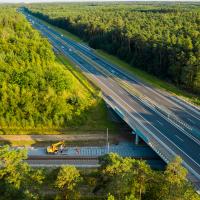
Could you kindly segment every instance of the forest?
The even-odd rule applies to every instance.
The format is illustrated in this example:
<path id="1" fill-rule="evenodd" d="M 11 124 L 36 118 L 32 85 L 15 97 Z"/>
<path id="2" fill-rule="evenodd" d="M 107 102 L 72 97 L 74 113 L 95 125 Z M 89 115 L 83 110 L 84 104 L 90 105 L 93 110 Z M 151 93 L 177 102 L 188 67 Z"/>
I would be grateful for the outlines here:
<path id="1" fill-rule="evenodd" d="M 56 127 L 65 127 L 82 124 L 87 116 L 87 111 L 94 106 L 96 100 L 92 94 L 87 91 L 77 79 L 61 64 L 56 59 L 52 47 L 48 41 L 40 35 L 40 33 L 32 28 L 23 15 L 17 12 L 15 8 L 10 6 L 1 6 L 0 9 L 0 124 L 1 128 L 10 127 L 24 128 L 45 127 L 49 128 Z"/>
<path id="2" fill-rule="evenodd" d="M 143 70 L 177 86 L 182 89 L 200 95 L 200 6 L 198 3 L 189 4 L 185 3 L 162 3 L 113 3 L 108 4 L 95 3 L 85 4 L 43 4 L 41 5 L 33 4 L 26 7 L 27 11 L 40 18 L 50 23 L 66 30 L 80 37 L 87 42 L 91 47 L 104 50 L 109 53 L 115 55 L 129 63 L 133 66 Z"/>
<path id="3" fill-rule="evenodd" d="M 164 171 L 158 171 L 152 170 L 148 164 L 142 160 L 136 160 L 132 158 L 123 158 L 117 154 L 111 153 L 103 156 L 99 158 L 100 167 L 96 169 L 79 169 L 74 166 L 64 166 L 56 168 L 32 168 L 27 162 L 23 162 L 27 159 L 27 151 L 23 149 L 18 150 L 12 149 L 8 145 L 0 147 L 0 166 L 0 199 L 3 200 L 72 200 L 135 200 L 200 200 L 200 196 L 195 191 L 192 185 L 186 180 L 187 170 L 181 166 L 182 161 L 180 157 L 177 157 L 169 163 Z"/>

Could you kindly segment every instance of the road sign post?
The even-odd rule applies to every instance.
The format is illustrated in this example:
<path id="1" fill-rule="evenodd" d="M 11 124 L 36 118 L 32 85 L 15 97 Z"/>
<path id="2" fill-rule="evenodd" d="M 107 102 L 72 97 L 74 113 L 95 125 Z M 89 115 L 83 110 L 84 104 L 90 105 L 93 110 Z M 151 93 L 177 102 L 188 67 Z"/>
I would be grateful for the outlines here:
<path id="1" fill-rule="evenodd" d="M 107 129 L 107 153 L 109 153 L 109 144 L 108 131 L 108 127 Z"/>

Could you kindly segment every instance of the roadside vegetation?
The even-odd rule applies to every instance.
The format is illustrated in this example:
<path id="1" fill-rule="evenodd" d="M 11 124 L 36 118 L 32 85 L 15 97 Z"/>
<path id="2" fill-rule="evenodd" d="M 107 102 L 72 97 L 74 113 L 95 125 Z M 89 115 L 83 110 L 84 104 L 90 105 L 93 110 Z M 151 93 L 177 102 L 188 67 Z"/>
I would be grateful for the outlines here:
<path id="1" fill-rule="evenodd" d="M 167 165 L 165 171 L 153 171 L 145 161 L 132 159 L 133 158 L 123 158 L 116 154 L 112 153 L 101 157 L 99 161 L 101 167 L 97 169 L 78 169 L 73 166 L 63 166 L 59 168 L 31 168 L 26 162 L 22 162 L 27 158 L 27 154 L 26 150 L 15 150 L 6 145 L 0 148 L 0 200 L 35 200 L 40 199 L 47 200 L 76 200 L 80 199 L 85 200 L 92 200 L 96 199 L 105 200 L 184 200 L 199 200 L 200 196 L 195 191 L 192 185 L 186 180 L 187 170 L 180 165 L 182 161 L 180 157 L 176 157 L 172 162 Z"/>
<path id="2" fill-rule="evenodd" d="M 133 72 L 145 80 L 168 90 L 176 94 L 188 97 L 194 103 L 199 104 L 200 84 L 200 59 L 199 45 L 200 35 L 198 27 L 200 13 L 199 4 L 177 4 L 173 3 L 169 4 L 141 4 L 136 3 L 120 4 L 118 3 L 104 4 L 93 3 L 95 4 L 44 4 L 40 6 L 36 4 L 28 6 L 29 12 L 51 24 L 64 29 L 78 36 L 85 41 L 92 47 L 97 49 L 101 49 L 120 58 L 132 66 Z M 134 67 L 147 72 L 147 74 L 134 69 Z M 155 80 L 148 74 L 151 74 L 159 78 Z M 176 89 L 177 86 L 181 90 Z M 159 80 L 164 80 L 168 83 Z"/>
<path id="3" fill-rule="evenodd" d="M 83 131 L 87 131 L 100 132 L 105 132 L 106 128 L 108 128 L 110 132 L 116 133 L 117 129 L 119 129 L 120 123 L 113 123 L 109 117 L 106 105 L 102 98 L 101 97 L 101 93 L 97 87 L 91 82 L 89 82 L 87 78 L 83 75 L 80 69 L 78 68 L 64 56 L 62 54 L 58 54 L 57 57 L 61 63 L 65 65 L 65 66 L 82 85 L 86 89 L 96 98 L 95 106 L 92 107 L 87 113 L 87 118 L 84 123 L 77 127 L 71 128 L 69 129 L 76 131 L 81 130 L 81 134 Z"/>
<path id="4" fill-rule="evenodd" d="M 48 41 L 40 35 L 38 31 L 34 30 L 31 26 L 21 14 L 16 12 L 14 8 L 1 6 L 0 9 L 0 125 L 1 129 L 0 134 L 21 134 L 38 133 L 55 134 L 68 132 L 71 130 L 76 130 L 82 126 L 84 130 L 94 130 L 105 131 L 107 127 L 111 129 L 115 127 L 113 123 L 108 121 L 106 107 L 100 96 L 100 92 L 95 88 L 81 75 L 79 71 L 70 66 L 69 62 L 60 55 L 55 56 L 52 47 Z"/>

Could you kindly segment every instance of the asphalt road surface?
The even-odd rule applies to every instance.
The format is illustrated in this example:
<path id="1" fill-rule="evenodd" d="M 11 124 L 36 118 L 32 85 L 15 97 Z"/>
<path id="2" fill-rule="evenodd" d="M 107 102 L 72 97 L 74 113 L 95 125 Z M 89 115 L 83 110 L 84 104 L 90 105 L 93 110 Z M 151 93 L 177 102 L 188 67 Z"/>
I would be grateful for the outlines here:
<path id="1" fill-rule="evenodd" d="M 195 176 L 198 181 L 200 181 L 200 142 L 199 138 L 200 122 L 200 114 L 199 109 L 164 92 L 161 92 L 143 83 L 133 76 L 118 69 L 117 66 L 112 65 L 103 59 L 97 56 L 93 50 L 86 46 L 75 42 L 61 35 L 32 16 L 24 13 L 29 21 L 31 21 L 32 25 L 41 32 L 44 36 L 48 38 L 52 45 L 75 63 L 91 81 L 92 81 L 101 89 L 103 94 L 110 99 L 110 100 L 122 114 L 127 112 L 130 120 L 131 121 L 136 121 L 144 127 L 169 148 L 177 155 L 180 155 L 184 161 L 185 165 Z M 144 99 L 142 99 L 140 95 L 139 97 L 132 92 L 132 89 L 135 89 L 143 95 Z"/>

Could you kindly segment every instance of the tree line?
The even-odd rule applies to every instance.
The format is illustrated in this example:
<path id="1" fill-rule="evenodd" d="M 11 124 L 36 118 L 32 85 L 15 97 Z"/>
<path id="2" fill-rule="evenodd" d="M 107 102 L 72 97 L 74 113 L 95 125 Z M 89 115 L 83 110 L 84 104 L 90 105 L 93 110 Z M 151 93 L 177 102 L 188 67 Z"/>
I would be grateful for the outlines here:
<path id="1" fill-rule="evenodd" d="M 99 160 L 100 167 L 97 169 L 78 169 L 74 166 L 63 166 L 59 168 L 53 168 L 49 169 L 41 168 L 31 168 L 25 161 L 27 158 L 27 154 L 26 150 L 20 150 L 12 149 L 8 145 L 0 147 L 0 199 L 3 200 L 54 200 L 79 200 L 77 199 L 88 200 L 96 199 L 103 200 L 200 200 L 200 196 L 195 191 L 191 183 L 186 180 L 187 170 L 181 166 L 182 161 L 180 157 L 177 157 L 169 163 L 164 171 L 153 171 L 148 164 L 144 161 L 131 158 L 123 158 L 116 154 L 112 153 L 102 156 Z"/>
<path id="2" fill-rule="evenodd" d="M 40 33 L 32 28 L 23 15 L 19 13 L 13 8 L 9 6 L 1 6 L 0 9 L 0 124 L 1 128 L 9 127 L 10 128 L 20 127 L 24 128 L 45 127 L 49 128 L 56 127 L 65 127 L 82 124 L 87 116 L 87 112 L 91 107 L 95 106 L 95 99 L 68 70 L 56 60 L 52 47 L 48 41 L 40 35 Z"/>
<path id="3" fill-rule="evenodd" d="M 109 53 L 115 55 L 129 63 L 133 66 L 146 71 L 160 78 L 173 83 L 177 86 L 188 91 L 200 94 L 200 33 L 199 29 L 200 17 L 200 8 L 198 3 L 190 4 L 154 4 L 134 3 L 120 4 L 116 3 L 104 4 L 92 3 L 90 4 L 56 4 L 31 5 L 26 8 L 32 14 L 50 23 L 73 33 L 88 42 L 91 47 L 105 50 Z"/>

